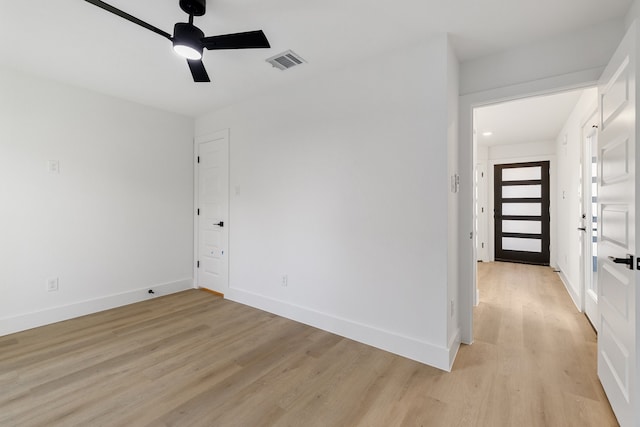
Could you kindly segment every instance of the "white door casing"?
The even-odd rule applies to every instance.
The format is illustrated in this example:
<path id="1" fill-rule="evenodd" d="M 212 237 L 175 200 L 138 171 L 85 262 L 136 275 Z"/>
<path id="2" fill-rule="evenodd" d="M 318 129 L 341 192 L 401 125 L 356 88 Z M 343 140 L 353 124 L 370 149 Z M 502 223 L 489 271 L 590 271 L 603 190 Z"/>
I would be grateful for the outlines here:
<path id="1" fill-rule="evenodd" d="M 598 115 L 596 110 L 582 127 L 582 149 L 581 172 L 580 211 L 584 216 L 578 220 L 581 252 L 581 281 L 583 285 L 582 295 L 583 299 L 583 310 L 597 332 L 598 324 L 597 276 L 597 272 L 594 266 L 594 257 L 598 254 L 595 250 L 597 228 L 593 222 L 593 218 L 597 216 L 597 208 L 594 208 L 597 192 L 593 188 L 595 184 L 594 172 L 598 168 L 593 164 L 593 159 L 596 155 L 597 149 L 594 144 L 597 140 Z"/>
<path id="2" fill-rule="evenodd" d="M 475 201 L 475 229 L 477 259 L 486 262 L 490 261 L 489 252 L 488 219 L 489 221 L 488 190 L 488 186 L 487 163 L 478 163 L 475 170 L 476 176 L 476 181 L 474 197 Z"/>
<path id="3" fill-rule="evenodd" d="M 640 293 L 636 292 L 637 272 L 634 259 L 630 270 L 626 264 L 615 263 L 614 259 L 622 260 L 629 254 L 636 256 L 636 230 L 640 229 L 636 224 L 636 176 L 635 172 L 636 154 L 636 109 L 637 31 L 635 23 L 627 33 L 603 74 L 598 89 L 600 123 L 598 139 L 598 243 L 598 301 L 599 311 L 598 330 L 598 374 L 615 414 L 621 426 L 640 426 L 640 407 L 637 396 L 638 379 L 636 339 L 637 299 Z"/>
<path id="4" fill-rule="evenodd" d="M 197 216 L 196 245 L 197 251 L 196 286 L 224 294 L 228 288 L 228 254 L 229 222 L 229 142 L 228 131 L 222 131 L 196 140 L 197 151 L 196 174 Z"/>

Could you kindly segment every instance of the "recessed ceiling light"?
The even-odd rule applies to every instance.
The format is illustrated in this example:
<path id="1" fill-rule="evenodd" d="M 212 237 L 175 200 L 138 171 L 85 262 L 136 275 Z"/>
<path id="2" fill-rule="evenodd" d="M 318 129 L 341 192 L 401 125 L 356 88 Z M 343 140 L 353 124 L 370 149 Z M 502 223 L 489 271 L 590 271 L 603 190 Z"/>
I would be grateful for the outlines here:
<path id="1" fill-rule="evenodd" d="M 493 134 L 493 132 L 489 131 L 485 131 L 487 132 L 483 132 L 482 135 L 486 137 L 492 136 Z"/>

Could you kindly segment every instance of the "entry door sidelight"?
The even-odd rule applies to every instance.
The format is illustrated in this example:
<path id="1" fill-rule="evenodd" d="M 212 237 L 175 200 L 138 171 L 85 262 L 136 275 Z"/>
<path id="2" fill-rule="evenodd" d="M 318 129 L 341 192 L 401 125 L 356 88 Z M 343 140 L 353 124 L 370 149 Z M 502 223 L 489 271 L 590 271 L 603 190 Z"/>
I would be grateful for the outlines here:
<path id="1" fill-rule="evenodd" d="M 495 261 L 519 262 L 532 264 L 549 265 L 550 257 L 550 217 L 549 210 L 550 198 L 549 161 L 520 163 L 495 165 L 494 174 L 494 194 L 495 204 L 494 208 L 495 228 Z"/>

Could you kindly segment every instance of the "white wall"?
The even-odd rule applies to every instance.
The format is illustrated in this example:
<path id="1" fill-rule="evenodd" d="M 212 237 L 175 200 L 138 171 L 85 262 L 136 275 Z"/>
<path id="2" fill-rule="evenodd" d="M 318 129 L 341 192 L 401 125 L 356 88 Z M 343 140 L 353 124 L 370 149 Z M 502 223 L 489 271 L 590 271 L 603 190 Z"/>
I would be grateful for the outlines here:
<path id="1" fill-rule="evenodd" d="M 538 142 L 533 142 L 510 144 L 505 144 L 490 146 L 488 148 L 488 160 L 500 160 L 504 163 L 511 159 L 518 159 L 536 157 L 552 156 L 556 154 L 556 150 L 555 141 L 536 141 Z"/>
<path id="2" fill-rule="evenodd" d="M 558 228 L 558 246 L 557 265 L 564 283 L 577 306 L 581 307 L 582 292 L 580 270 L 580 232 L 576 229 L 579 225 L 582 211 L 579 201 L 579 189 L 581 185 L 579 175 L 582 152 L 582 127 L 597 108 L 597 89 L 585 90 L 555 141 L 558 161 L 558 178 L 557 205 L 560 212 Z"/>
<path id="3" fill-rule="evenodd" d="M 0 335 L 148 298 L 147 289 L 153 287 L 158 295 L 192 286 L 192 152 L 193 120 L 128 102 L 28 76 L 6 69 L 0 69 L 0 246 Z M 59 277 L 59 292 L 47 292 L 45 286 L 48 278 Z M 52 174 L 47 171 L 47 160 L 59 160 L 60 174 Z"/>
<path id="4" fill-rule="evenodd" d="M 640 0 L 634 0 L 625 18 L 625 28 L 627 29 L 630 27 L 634 20 L 636 20 L 640 18 Z"/>
<path id="5" fill-rule="evenodd" d="M 204 115 L 196 120 L 196 136 L 229 128 L 231 149 L 230 252 L 230 287 L 225 297 L 301 321 L 447 370 L 455 348 L 448 347 L 448 300 L 448 265 L 448 232 L 449 176 L 456 163 L 448 164 L 448 151 L 455 148 L 455 121 L 448 107 L 455 110 L 455 63 L 445 35 L 398 51 L 382 62 L 377 58 Z M 288 287 L 280 286 L 282 274 L 288 274 Z"/>
<path id="6" fill-rule="evenodd" d="M 495 54 L 464 62 L 461 66 L 460 93 L 464 95 L 483 91 L 591 69 L 596 69 L 599 75 L 617 47 L 624 34 L 624 23 L 622 19 L 608 21 L 597 25 L 591 25 L 583 30 Z"/>

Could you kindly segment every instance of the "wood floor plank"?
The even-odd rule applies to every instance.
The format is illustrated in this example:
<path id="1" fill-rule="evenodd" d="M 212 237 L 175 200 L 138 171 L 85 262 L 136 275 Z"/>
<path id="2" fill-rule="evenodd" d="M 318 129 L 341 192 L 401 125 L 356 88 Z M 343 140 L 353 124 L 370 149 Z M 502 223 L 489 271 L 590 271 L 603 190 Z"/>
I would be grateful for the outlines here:
<path id="1" fill-rule="evenodd" d="M 617 425 L 596 374 L 597 337 L 583 314 L 577 311 L 556 274 L 550 268 L 506 263 L 478 263 L 478 276 L 481 301 L 474 311 L 475 343 L 461 347 L 451 374 L 299 323 L 195 290 L 183 292 L 0 338 L 0 425 L 5 426 L 247 426 L 542 426 L 546 425 L 609 426 Z"/>

